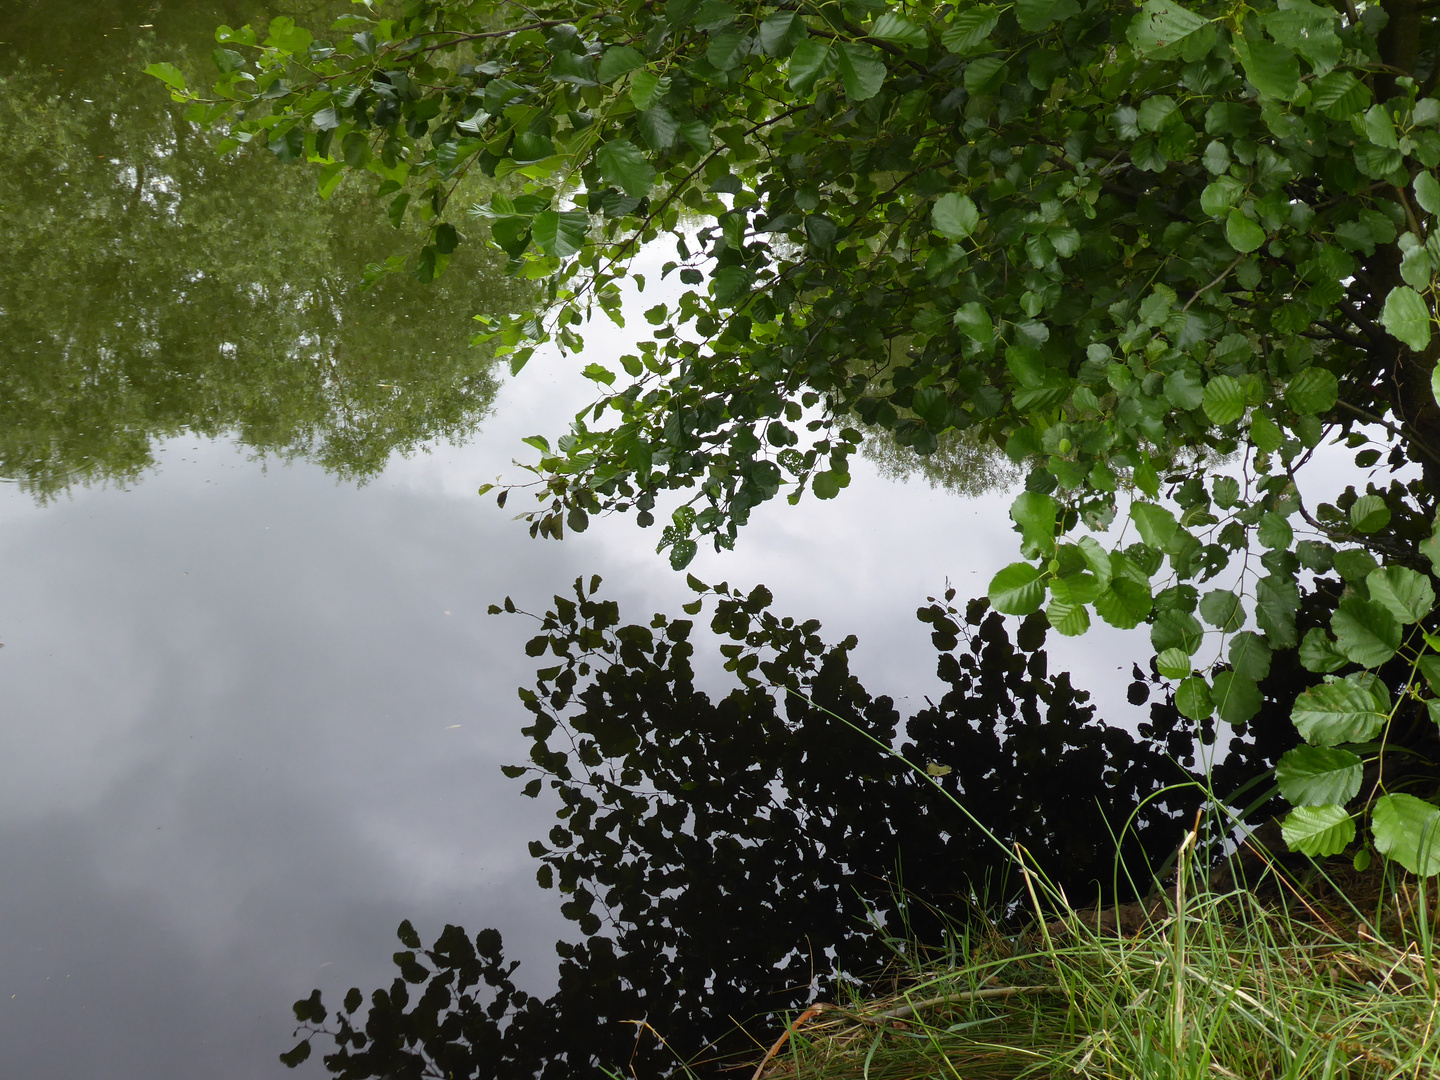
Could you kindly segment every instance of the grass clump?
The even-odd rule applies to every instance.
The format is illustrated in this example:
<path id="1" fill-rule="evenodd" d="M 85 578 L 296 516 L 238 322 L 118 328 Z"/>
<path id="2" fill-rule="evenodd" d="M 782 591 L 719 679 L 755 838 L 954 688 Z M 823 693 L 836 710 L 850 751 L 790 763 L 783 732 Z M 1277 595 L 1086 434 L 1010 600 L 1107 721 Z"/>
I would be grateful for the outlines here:
<path id="1" fill-rule="evenodd" d="M 1273 869 L 1247 887 L 1214 889 L 1197 874 L 1184 848 L 1177 870 L 1164 890 L 1142 903 L 1077 912 L 1028 870 L 1033 920 L 1018 933 L 981 918 L 952 930 L 945 951 L 906 961 L 888 996 L 817 1004 L 793 1020 L 755 1071 L 756 1080 L 791 1078 L 887 1080 L 1076 1077 L 1133 1080 L 1440 1078 L 1440 998 L 1432 936 L 1435 903 L 1423 883 L 1385 867 L 1343 878 L 1312 869 L 1306 882 Z"/>

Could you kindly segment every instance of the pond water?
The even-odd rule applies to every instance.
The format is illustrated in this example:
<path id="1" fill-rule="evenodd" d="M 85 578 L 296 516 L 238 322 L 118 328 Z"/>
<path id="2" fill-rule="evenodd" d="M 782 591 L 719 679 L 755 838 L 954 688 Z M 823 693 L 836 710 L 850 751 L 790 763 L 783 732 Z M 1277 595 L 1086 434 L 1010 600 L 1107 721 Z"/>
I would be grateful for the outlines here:
<path id="1" fill-rule="evenodd" d="M 737 689 L 705 628 L 721 597 L 696 619 L 692 678 L 673 622 L 694 594 L 629 519 L 605 519 L 559 543 L 537 541 L 474 488 L 514 469 L 524 435 L 556 431 L 589 397 L 577 363 L 543 355 L 510 381 L 467 346 L 471 315 L 527 301 L 478 244 L 432 287 L 390 280 L 369 294 L 354 288 L 366 264 L 407 247 L 356 188 L 322 204 L 309 176 L 266 155 L 220 164 L 139 68 L 161 58 L 203 73 L 213 27 L 287 13 L 315 22 L 337 5 L 296 1 L 274 10 L 240 0 L 10 0 L 0 11 L 0 523 L 0 1035 L 8 1076 L 243 1079 L 284 1075 L 276 1055 L 293 1045 L 290 1003 L 318 986 L 332 1009 L 349 989 L 389 985 L 397 923 L 409 919 L 428 946 L 448 923 L 501 930 L 519 989 L 553 1000 L 546 1025 L 520 1004 L 510 1042 L 478 1074 L 520 1075 L 624 1056 L 636 1019 L 701 1042 L 736 1018 L 801 1001 L 833 966 L 860 971 L 882 954 L 863 928 L 866 903 L 886 907 L 897 868 L 922 896 L 962 892 L 987 863 L 968 827 L 895 763 L 818 712 Z M 1189 744 L 1160 725 L 1138 741 L 1125 733 L 1148 716 L 1126 704 L 1129 664 L 1103 634 L 1066 649 L 976 618 L 957 647 L 947 626 L 1014 551 L 1003 492 L 965 500 L 863 463 L 841 500 L 766 508 L 730 554 L 703 553 L 691 570 L 704 581 L 770 585 L 775 613 L 823 623 L 818 653 L 772 626 L 766 646 L 815 695 L 954 774 L 983 815 L 1085 870 L 1096 853 L 1095 797 L 1120 814 Z M 611 679 L 584 702 L 547 699 L 562 724 L 548 751 L 567 751 L 566 727 L 597 750 L 533 799 L 501 767 L 529 761 L 540 733 L 518 695 L 579 638 L 552 598 L 595 574 L 621 625 L 673 620 L 629 659 L 580 677 Z M 529 611 L 557 610 L 549 661 L 527 655 L 533 620 L 486 611 L 507 596 Z M 1083 671 L 1113 729 L 1099 726 L 1063 671 Z M 951 582 L 958 612 L 914 618 Z M 616 350 L 619 330 L 594 332 L 591 349 Z M 1157 815 L 1151 848 L 1172 842 Z"/>

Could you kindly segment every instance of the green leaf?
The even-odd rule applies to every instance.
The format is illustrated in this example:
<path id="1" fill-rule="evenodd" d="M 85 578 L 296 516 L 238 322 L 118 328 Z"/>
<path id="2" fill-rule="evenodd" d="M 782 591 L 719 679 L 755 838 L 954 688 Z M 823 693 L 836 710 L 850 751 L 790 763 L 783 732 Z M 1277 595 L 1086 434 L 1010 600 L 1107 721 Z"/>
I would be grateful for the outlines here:
<path id="1" fill-rule="evenodd" d="M 1210 689 L 1203 676 L 1193 675 L 1184 679 L 1177 688 L 1174 701 L 1175 706 L 1182 715 L 1193 720 L 1200 721 L 1209 718 L 1214 710 Z"/>
<path id="2" fill-rule="evenodd" d="M 1037 33 L 1046 29 L 1052 22 L 1058 6 L 1057 0 L 1017 0 L 1014 9 L 1017 23 L 1023 30 L 1033 33 Z"/>
<path id="3" fill-rule="evenodd" d="M 1097 582 L 1097 592 L 1108 586 L 1114 574 L 1112 555 L 1108 552 L 1091 536 L 1082 536 L 1075 544 Z"/>
<path id="4" fill-rule="evenodd" d="M 1390 149 L 1398 148 L 1398 138 L 1393 120 L 1385 106 L 1376 103 L 1364 114 L 1363 127 L 1366 135 L 1375 145 Z"/>
<path id="5" fill-rule="evenodd" d="M 1440 655 L 1428 652 L 1421 655 L 1418 659 L 1417 666 L 1431 692 L 1440 694 Z"/>
<path id="6" fill-rule="evenodd" d="M 839 476 L 832 471 L 822 471 L 815 474 L 812 483 L 812 487 L 816 497 L 823 500 L 836 498 L 841 487 Z"/>
<path id="7" fill-rule="evenodd" d="M 304 53 L 314 39 L 310 32 L 302 27 L 297 27 L 292 18 L 284 16 L 272 18 L 268 27 L 268 36 L 264 43 L 295 55 Z"/>
<path id="8" fill-rule="evenodd" d="M 1331 673 L 1345 666 L 1350 662 L 1339 650 L 1328 633 L 1318 627 L 1308 630 L 1300 646 L 1299 655 L 1302 666 L 1307 670 L 1318 673 Z"/>
<path id="9" fill-rule="evenodd" d="M 799 95 L 807 96 L 813 93 L 816 81 L 832 69 L 835 62 L 828 43 L 816 38 L 808 38 L 796 45 L 788 63 L 788 86 Z"/>
<path id="10" fill-rule="evenodd" d="M 1350 508 L 1349 513 L 1350 524 L 1358 531 L 1364 533 L 1374 533 L 1389 523 L 1391 516 L 1391 511 L 1381 496 L 1374 494 L 1367 494 L 1357 498 Z"/>
<path id="11" fill-rule="evenodd" d="M 705 0 L 700 5 L 693 22 L 695 28 L 702 31 L 711 31 L 720 30 L 734 23 L 738 17 L 736 9 L 722 0 Z"/>
<path id="12" fill-rule="evenodd" d="M 807 36 L 807 26 L 795 11 L 778 11 L 765 19 L 760 25 L 759 36 L 761 46 L 766 54 L 779 57 L 787 55 Z"/>
<path id="13" fill-rule="evenodd" d="M 1426 877 L 1440 873 L 1440 808 L 1409 794 L 1386 794 L 1376 800 L 1373 811 L 1372 827 L 1376 849 L 1399 863 L 1411 873 Z"/>
<path id="14" fill-rule="evenodd" d="M 1090 619 L 1087 607 L 1083 604 L 1059 602 L 1052 602 L 1046 610 L 1046 615 L 1051 627 L 1063 635 L 1073 637 L 1082 635 L 1090 628 Z"/>
<path id="15" fill-rule="evenodd" d="M 1424 352 L 1431 338 L 1431 321 L 1429 311 L 1424 301 L 1415 290 L 1405 285 L 1393 287 L 1387 296 L 1379 321 L 1390 334 L 1416 352 Z"/>
<path id="16" fill-rule="evenodd" d="M 999 54 L 992 54 L 970 61 L 965 67 L 963 82 L 966 90 L 973 95 L 984 95 L 992 93 L 1005 83 L 1008 71 L 1003 56 Z"/>
<path id="17" fill-rule="evenodd" d="M 1232 176 L 1220 176 L 1204 188 L 1201 194 L 1201 207 L 1206 214 L 1214 218 L 1225 217 L 1231 209 L 1244 193 L 1245 187 Z"/>
<path id="18" fill-rule="evenodd" d="M 1331 804 L 1323 806 L 1304 806 L 1293 809 L 1282 823 L 1282 836 L 1290 850 L 1314 857 L 1325 857 L 1341 853 L 1356 837 L 1356 823 L 1343 806 Z"/>
<path id="19" fill-rule="evenodd" d="M 186 88 L 186 81 L 184 76 L 176 66 L 168 62 L 150 63 L 142 72 L 160 80 L 175 90 L 183 92 Z"/>
<path id="20" fill-rule="evenodd" d="M 459 245 L 459 234 L 453 225 L 447 222 L 443 222 L 436 227 L 434 238 L 434 245 L 438 255 L 448 255 L 453 253 Z"/>
<path id="21" fill-rule="evenodd" d="M 738 265 L 724 266 L 715 271 L 711 279 L 716 302 L 724 307 L 732 306 L 748 295 L 752 281 L 752 275 L 746 267 Z"/>
<path id="22" fill-rule="evenodd" d="M 937 199 L 932 210 L 932 221 L 936 230 L 942 235 L 951 240 L 958 240 L 970 235 L 979 224 L 979 215 L 977 207 L 971 198 L 965 195 L 952 192 Z M 989 321 L 988 314 L 985 321 Z"/>
<path id="23" fill-rule="evenodd" d="M 953 317 L 953 325 L 968 337 L 982 344 L 988 344 L 994 337 L 994 326 L 990 314 L 982 304 L 972 301 L 961 305 Z"/>
<path id="24" fill-rule="evenodd" d="M 401 192 L 389 204 L 387 210 L 387 216 L 392 226 L 397 228 L 402 224 L 405 212 L 411 198 L 410 192 Z"/>
<path id="25" fill-rule="evenodd" d="M 595 64 L 591 58 L 567 51 L 562 51 L 553 56 L 549 72 L 550 78 L 556 82 L 572 84 L 578 86 L 597 86 Z"/>
<path id="26" fill-rule="evenodd" d="M 920 48 L 924 48 L 929 42 L 924 28 L 897 12 L 891 11 L 883 14 L 878 18 L 867 36 L 877 39 Z"/>
<path id="27" fill-rule="evenodd" d="M 1202 161 L 1208 173 L 1215 174 L 1225 174 L 1233 161 L 1228 148 L 1225 143 L 1217 139 L 1208 143 L 1202 157 Z M 1211 212 L 1207 208 L 1206 213 Z"/>
<path id="28" fill-rule="evenodd" d="M 713 142 L 708 125 L 703 120 L 695 119 L 682 122 L 679 127 L 679 133 L 684 142 L 699 153 L 710 153 Z"/>
<path id="29" fill-rule="evenodd" d="M 640 52 L 632 47 L 623 45 L 607 48 L 599 61 L 596 78 L 599 83 L 608 84 L 626 73 L 645 66 L 645 58 Z"/>
<path id="30" fill-rule="evenodd" d="M 305 152 L 305 145 L 304 131 L 296 125 L 278 134 L 272 132 L 267 146 L 280 162 L 287 164 L 293 164 L 302 160 Z"/>
<path id="31" fill-rule="evenodd" d="M 1092 602 L 1099 594 L 1103 586 L 1096 575 L 1083 571 L 1052 578 L 1049 583 L 1052 596 L 1058 602 L 1072 604 L 1087 604 Z M 1066 544 L 1056 555 L 1065 562 L 1073 548 Z"/>
<path id="32" fill-rule="evenodd" d="M 345 135 L 342 141 L 342 152 L 345 163 L 354 169 L 359 169 L 364 167 L 371 157 L 368 139 L 364 133 L 357 131 L 351 131 Z"/>
<path id="33" fill-rule="evenodd" d="M 1188 677 L 1193 673 L 1193 667 L 1190 655 L 1181 648 L 1171 647 L 1162 651 L 1156 658 L 1156 665 L 1160 674 L 1166 678 L 1178 680 Z"/>
<path id="34" fill-rule="evenodd" d="M 1152 645 L 1158 653 L 1170 648 L 1178 648 L 1193 656 L 1198 651 L 1203 639 L 1204 630 L 1198 620 L 1187 611 L 1171 608 L 1159 611 L 1151 627 L 1151 637 Z"/>
<path id="35" fill-rule="evenodd" d="M 1240 597 L 1230 590 L 1212 590 L 1205 595 L 1199 606 L 1200 616 L 1208 623 L 1226 633 L 1232 633 L 1244 625 L 1246 614 Z"/>
<path id="36" fill-rule="evenodd" d="M 1318 541 L 1306 540 L 1299 542 L 1296 546 L 1295 552 L 1300 563 L 1305 568 L 1318 573 L 1328 572 L 1334 565 L 1334 549 L 1331 545 Z"/>
<path id="37" fill-rule="evenodd" d="M 1257 533 L 1257 539 L 1264 548 L 1272 550 L 1288 550 L 1293 540 L 1293 530 L 1285 516 L 1277 511 L 1269 511 L 1262 518 Z"/>
<path id="38" fill-rule="evenodd" d="M 1264 698 L 1254 680 L 1233 671 L 1226 671 L 1215 674 L 1213 684 L 1213 700 L 1219 716 L 1223 721 L 1235 726 L 1243 725 L 1259 713 Z"/>
<path id="39" fill-rule="evenodd" d="M 1273 452 L 1283 445 L 1284 437 L 1278 426 L 1262 411 L 1257 410 L 1252 415 L 1248 433 L 1249 441 L 1263 453 Z"/>
<path id="40" fill-rule="evenodd" d="M 1315 79 L 1310 85 L 1312 93 L 1311 104 L 1319 109 L 1332 110 L 1332 116 L 1347 117 L 1357 111 L 1369 97 L 1367 89 L 1352 72 L 1335 70 Z"/>
<path id="41" fill-rule="evenodd" d="M 1241 253 L 1249 253 L 1258 249 L 1266 240 L 1265 230 L 1258 224 L 1249 218 L 1237 207 L 1231 207 L 1226 219 L 1226 238 L 1232 248 Z"/>
<path id="42" fill-rule="evenodd" d="M 1239 419 L 1244 414 L 1246 403 L 1245 387 L 1239 380 L 1227 375 L 1219 375 L 1212 379 L 1205 387 L 1203 398 L 1203 407 L 1206 414 L 1213 423 L 1223 426 Z"/>
<path id="43" fill-rule="evenodd" d="M 1046 549 L 1052 546 L 1056 528 L 1057 505 L 1054 499 L 1040 492 L 1024 491 L 1013 501 L 1010 511 L 1011 519 L 1019 525 L 1026 540 Z"/>
<path id="44" fill-rule="evenodd" d="M 589 363 L 582 370 L 582 376 L 605 385 L 612 385 L 616 377 L 614 373 L 598 363 Z"/>
<path id="45" fill-rule="evenodd" d="M 1207 20 L 1168 0 L 1148 0 L 1142 6 L 1139 14 L 1130 24 L 1127 37 L 1138 55 L 1143 55 L 1169 47 L 1192 34 L 1207 24 Z"/>
<path id="46" fill-rule="evenodd" d="M 1127 578 L 1116 577 L 1094 602 L 1095 612 L 1110 625 L 1122 629 L 1132 629 L 1141 624 L 1149 615 L 1154 605 L 1149 586 Z"/>
<path id="47" fill-rule="evenodd" d="M 1191 365 L 1177 369 L 1166 376 L 1163 385 L 1165 396 L 1177 409 L 1190 410 L 1201 406 L 1203 399 L 1203 387 L 1199 371 Z"/>
<path id="48" fill-rule="evenodd" d="M 947 50 L 960 55 L 973 51 L 986 41 L 998 22 L 999 15 L 996 9 L 989 5 L 978 5 L 960 10 L 942 32 L 941 41 Z"/>
<path id="49" fill-rule="evenodd" d="M 705 54 L 709 63 L 718 70 L 725 71 L 736 66 L 747 55 L 753 39 L 743 34 L 738 30 L 732 29 L 713 35 Z"/>
<path id="50" fill-rule="evenodd" d="M 1283 797 L 1294 806 L 1321 806 L 1327 804 L 1346 804 L 1358 794 L 1362 779 L 1363 761 L 1356 755 L 1344 749 L 1303 745 L 1291 749 L 1282 756 L 1276 767 L 1276 779 Z"/>
<path id="51" fill-rule="evenodd" d="M 1393 657 L 1402 640 L 1402 629 L 1400 623 L 1387 607 L 1373 600 L 1363 600 L 1357 596 L 1347 596 L 1341 600 L 1331 620 L 1339 651 L 1350 660 L 1367 668 L 1378 667 Z"/>
<path id="52" fill-rule="evenodd" d="M 606 181 L 620 188 L 628 195 L 635 197 L 643 197 L 648 194 L 655 180 L 656 172 L 633 143 L 622 139 L 609 142 L 600 147 L 596 155 L 596 161 L 602 175 Z"/>
<path id="53" fill-rule="evenodd" d="M 532 234 L 534 241 L 546 255 L 566 258 L 582 250 L 588 231 L 588 214 L 584 211 L 567 211 L 559 212 L 551 210 L 536 214 L 532 224 Z"/>
<path id="54" fill-rule="evenodd" d="M 1388 710 L 1369 687 L 1360 683 L 1353 677 L 1321 684 L 1297 696 L 1291 718 L 1303 738 L 1312 745 L 1324 746 L 1367 741 L 1378 734 L 1388 720 Z"/>
<path id="55" fill-rule="evenodd" d="M 1173 546 L 1178 530 L 1178 524 L 1172 512 L 1165 508 L 1152 503 L 1136 502 L 1131 505 L 1130 515 L 1137 527 L 1143 542 L 1149 546 L 1166 552 Z"/>
<path id="56" fill-rule="evenodd" d="M 1427 213 L 1434 214 L 1440 214 L 1440 183 L 1430 171 L 1421 171 L 1415 178 L 1413 185 L 1416 200 Z"/>
<path id="57" fill-rule="evenodd" d="M 1430 536 L 1421 542 L 1418 550 L 1429 559 L 1435 574 L 1440 575 L 1440 514 L 1438 514 Z"/>
<path id="58" fill-rule="evenodd" d="M 1216 505 L 1224 509 L 1232 507 L 1238 502 L 1240 491 L 1239 481 L 1232 477 L 1222 475 L 1215 478 L 1212 485 L 1213 497 Z"/>
<path id="59" fill-rule="evenodd" d="M 243 55 L 233 50 L 220 48 L 216 48 L 212 53 L 212 59 L 216 66 L 223 74 L 227 74 L 244 69 L 246 65 L 246 61 Z"/>
<path id="60" fill-rule="evenodd" d="M 1366 581 L 1371 600 L 1379 603 L 1389 610 L 1401 624 L 1417 623 L 1427 617 L 1435 605 L 1435 593 L 1433 587 L 1420 573 L 1408 568 L 1395 566 L 1376 570 L 1369 574 Z"/>
<path id="61" fill-rule="evenodd" d="M 1400 267 L 1401 276 L 1408 285 L 1421 292 L 1429 288 L 1433 279 L 1433 267 L 1430 254 L 1425 246 L 1416 246 L 1403 256 Z"/>
<path id="62" fill-rule="evenodd" d="M 1237 673 L 1257 682 L 1266 678 L 1270 671 L 1272 651 L 1262 636 L 1250 631 L 1243 631 L 1232 638 L 1228 652 L 1228 658 Z"/>
<path id="63" fill-rule="evenodd" d="M 992 606 L 1003 614 L 1014 615 L 1027 615 L 1039 610 L 1044 601 L 1046 590 L 1041 572 L 1028 563 L 1018 562 L 1009 565 L 996 574 L 989 585 L 988 594 Z"/>
<path id="64" fill-rule="evenodd" d="M 1290 101 L 1298 92 L 1300 87 L 1300 66 L 1293 51 L 1281 45 L 1270 42 L 1258 36 L 1238 38 L 1233 42 L 1248 81 L 1263 95 Z"/>
<path id="65" fill-rule="evenodd" d="M 697 544 L 694 540 L 686 539 L 676 541 L 671 548 L 669 557 L 672 568 L 678 571 L 685 568 L 693 559 L 698 549 Z"/>
<path id="66" fill-rule="evenodd" d="M 638 70 L 629 78 L 629 96 L 638 111 L 644 112 L 652 108 L 658 98 L 662 98 L 669 90 L 670 82 L 668 78 L 661 78 L 649 70 Z"/>
<path id="67" fill-rule="evenodd" d="M 1302 371 L 1290 382 L 1285 391 L 1286 404 L 1299 415 L 1319 415 L 1327 412 L 1334 407 L 1338 399 L 1338 381 L 1333 373 L 1323 367 L 1309 367 Z"/>
<path id="68" fill-rule="evenodd" d="M 638 125 L 647 144 L 652 151 L 659 152 L 669 149 L 675 142 L 680 127 L 672 114 L 663 106 L 657 105 L 641 113 L 638 119 Z"/>
<path id="69" fill-rule="evenodd" d="M 1140 130 L 1146 132 L 1156 132 L 1162 129 L 1168 119 L 1176 114 L 1178 108 L 1175 100 L 1167 95 L 1153 95 L 1145 99 L 1137 110 L 1136 123 Z"/>

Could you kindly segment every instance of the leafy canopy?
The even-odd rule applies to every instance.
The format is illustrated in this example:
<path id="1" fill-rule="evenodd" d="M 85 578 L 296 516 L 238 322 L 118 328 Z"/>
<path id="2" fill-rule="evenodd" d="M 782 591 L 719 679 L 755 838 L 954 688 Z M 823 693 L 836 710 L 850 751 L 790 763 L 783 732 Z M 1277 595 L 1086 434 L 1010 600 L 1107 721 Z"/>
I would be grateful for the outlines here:
<path id="1" fill-rule="evenodd" d="M 1432 391 L 1440 142 L 1433 16 L 1415 3 L 1321 6 L 1305 0 L 1260 0 L 1252 6 L 1064 0 L 908 6 L 885 0 L 505 4 L 409 0 L 398 18 L 357 10 L 325 41 L 281 18 L 262 31 L 220 29 L 215 91 L 196 95 L 173 68 L 151 67 L 205 124 L 233 117 L 223 147 L 264 144 L 283 162 L 312 161 L 323 192 L 354 171 L 372 182 L 393 217 L 429 223 L 415 272 L 432 278 L 462 239 L 490 236 L 521 277 L 543 283 L 548 304 L 513 319 L 488 320 L 483 334 L 518 370 L 542 341 L 578 352 L 595 308 L 619 319 L 620 286 L 642 244 L 674 247 L 662 270 L 687 290 L 645 313 L 655 331 L 633 354 L 585 366 L 600 395 L 555 444 L 537 437 L 535 533 L 556 537 L 600 511 L 633 511 L 650 526 L 657 497 L 675 490 L 683 500 L 659 538 L 680 568 L 704 538 L 727 547 L 755 507 L 780 493 L 836 497 L 866 426 L 925 456 L 952 430 L 992 443 L 1030 473 L 1012 511 L 1024 558 L 996 577 L 990 600 L 1008 615 L 1041 611 L 1060 634 L 1145 624 L 1180 709 L 1197 720 L 1252 721 L 1272 653 L 1297 649 L 1309 669 L 1338 677 L 1301 695 L 1294 718 L 1311 751 L 1286 765 L 1292 843 L 1314 854 L 1340 850 L 1354 837 L 1354 763 L 1327 750 L 1348 743 L 1373 760 L 1401 710 L 1423 709 L 1416 673 L 1434 659 L 1419 627 L 1432 619 L 1427 545 L 1440 477 L 1440 413 Z M 1349 440 L 1362 471 L 1386 459 L 1402 477 L 1307 508 L 1292 474 L 1332 434 Z M 1414 869 L 1428 868 L 1425 814 L 1387 789 L 1384 776 L 1369 787 L 1377 846 Z M 449 205 L 456 183 L 473 168 L 511 185 L 462 217 Z M 1333 621 L 1300 638 L 1301 587 L 1329 581 Z"/>

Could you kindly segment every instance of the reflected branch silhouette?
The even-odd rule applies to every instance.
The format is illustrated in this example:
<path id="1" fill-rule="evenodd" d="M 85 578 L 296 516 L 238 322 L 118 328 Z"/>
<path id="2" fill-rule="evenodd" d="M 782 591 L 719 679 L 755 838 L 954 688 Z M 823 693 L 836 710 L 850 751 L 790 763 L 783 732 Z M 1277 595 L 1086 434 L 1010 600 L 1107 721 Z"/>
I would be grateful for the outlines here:
<path id="1" fill-rule="evenodd" d="M 659 1075 L 681 1063 L 705 1070 L 756 1052 L 738 1022 L 792 1010 L 880 970 L 903 942 L 943 940 L 946 918 L 979 907 L 1004 911 L 1023 887 L 1004 873 L 1004 858 L 925 778 L 869 741 L 869 735 L 920 764 L 1004 842 L 1024 845 L 1075 905 L 1132 898 L 1116 868 L 1116 841 L 1129 876 L 1146 885 L 1193 819 L 1200 791 L 1147 801 L 1160 788 L 1197 777 L 1196 750 L 1206 736 L 1164 700 L 1154 701 L 1138 735 L 1105 721 L 1068 673 L 1048 670 L 1043 619 L 1005 620 L 982 601 L 957 608 L 952 591 L 917 612 L 930 631 L 946 693 L 904 721 L 890 697 L 872 695 L 850 671 L 857 638 L 826 642 L 819 623 L 775 614 L 769 590 L 703 586 L 686 615 L 710 608 L 709 628 L 732 681 L 719 695 L 697 686 L 696 649 L 712 647 L 691 616 L 627 624 L 593 577 L 541 615 L 525 650 L 540 665 L 534 686 L 519 692 L 529 714 L 530 761 L 504 770 L 535 797 L 548 788 L 559 804 L 555 827 L 531 846 L 540 885 L 557 890 L 580 939 L 558 942 L 559 988 L 544 1001 L 516 990 L 497 930 L 472 938 L 450 925 L 427 951 L 409 923 L 401 927 L 400 976 L 365 1008 L 358 988 L 332 1017 L 316 993 L 296 1006 L 305 1038 L 285 1059 L 298 1064 L 315 1039 L 334 1041 L 324 1065 L 336 1077 L 424 1076 L 428 1067 L 456 1077 L 558 1077 L 608 1065 Z M 1231 783 L 1264 770 L 1263 756 L 1235 745 Z M 1265 687 L 1274 701 L 1294 693 L 1295 676 L 1279 672 Z M 1246 744 L 1275 755 L 1290 745 L 1267 731 Z M 1131 690 L 1138 703 L 1154 689 L 1143 676 Z M 645 1036 L 642 1021 L 663 1035 L 668 1046 Z"/>

